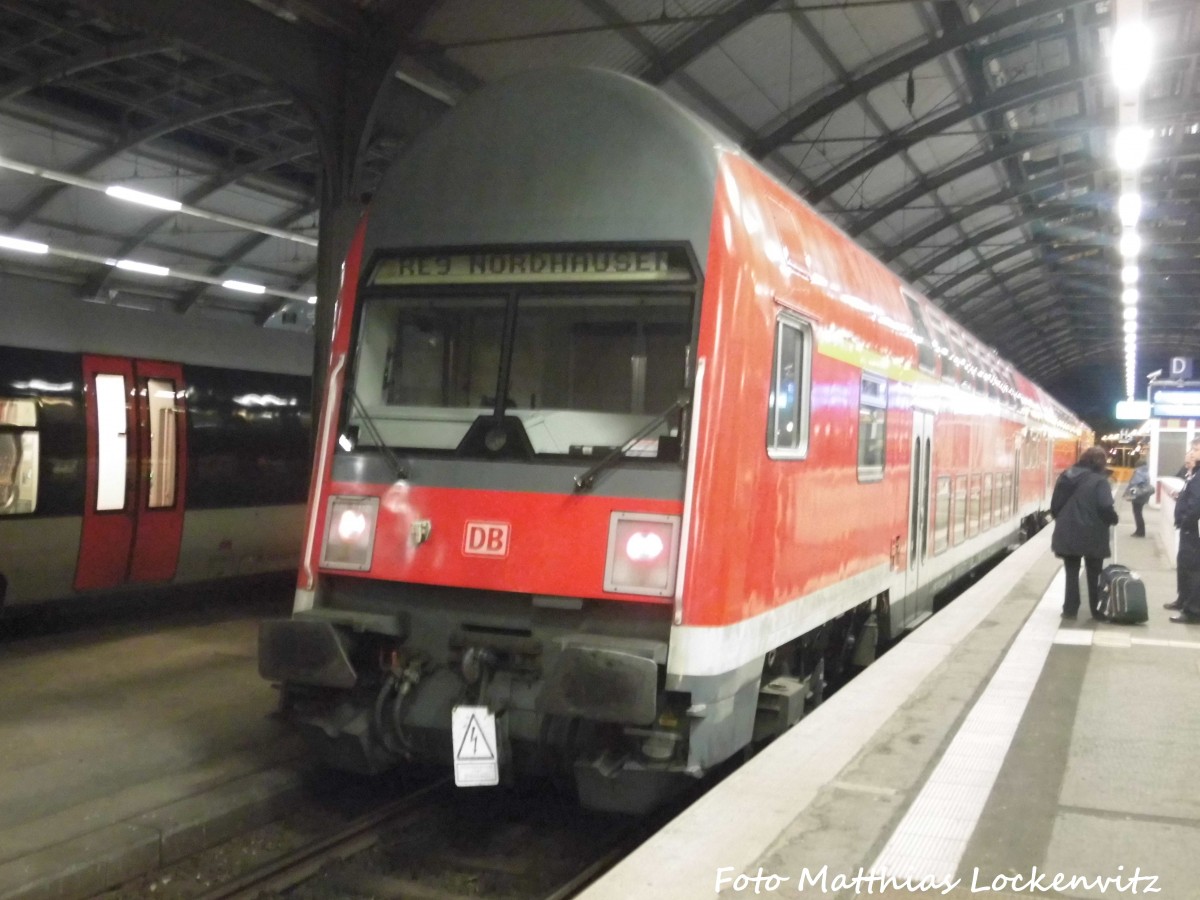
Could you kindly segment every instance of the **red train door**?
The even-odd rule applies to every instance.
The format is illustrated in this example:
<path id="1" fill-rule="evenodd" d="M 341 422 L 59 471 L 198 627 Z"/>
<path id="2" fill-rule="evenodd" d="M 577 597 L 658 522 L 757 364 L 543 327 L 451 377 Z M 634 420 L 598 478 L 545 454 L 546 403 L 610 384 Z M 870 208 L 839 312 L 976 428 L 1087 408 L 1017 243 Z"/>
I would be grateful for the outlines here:
<path id="1" fill-rule="evenodd" d="M 75 584 L 76 590 L 119 587 L 124 584 L 170 580 L 176 570 L 182 536 L 186 465 L 186 440 L 183 374 L 180 365 L 86 355 L 83 361 L 87 431 L 87 472 L 84 516 Z"/>

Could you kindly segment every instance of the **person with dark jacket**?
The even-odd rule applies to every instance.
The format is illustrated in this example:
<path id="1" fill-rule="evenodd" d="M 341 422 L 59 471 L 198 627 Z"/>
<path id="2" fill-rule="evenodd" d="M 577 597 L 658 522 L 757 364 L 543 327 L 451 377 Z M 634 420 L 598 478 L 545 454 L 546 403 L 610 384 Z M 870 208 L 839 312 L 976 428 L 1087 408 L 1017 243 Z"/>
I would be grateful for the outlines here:
<path id="1" fill-rule="evenodd" d="M 1189 624 L 1200 624 L 1200 477 L 1190 477 L 1176 498 L 1175 525 L 1179 530 L 1179 544 L 1177 556 L 1177 580 L 1179 595 L 1174 603 L 1166 604 L 1166 608 L 1179 611 L 1179 615 L 1171 617 L 1171 622 Z M 1187 457 L 1194 472 L 1196 459 L 1200 455 L 1200 451 L 1192 450 Z"/>
<path id="2" fill-rule="evenodd" d="M 1066 585 L 1062 615 L 1066 618 L 1076 618 L 1080 604 L 1079 576 L 1081 560 L 1085 561 L 1089 605 L 1093 619 L 1104 619 L 1099 607 L 1099 581 L 1104 559 L 1111 555 L 1108 528 L 1119 521 L 1107 475 L 1106 454 L 1102 447 L 1092 447 L 1082 453 L 1077 463 L 1062 474 L 1056 483 L 1051 501 L 1051 513 L 1055 520 L 1052 542 L 1053 553 L 1063 559 L 1066 578 Z"/>

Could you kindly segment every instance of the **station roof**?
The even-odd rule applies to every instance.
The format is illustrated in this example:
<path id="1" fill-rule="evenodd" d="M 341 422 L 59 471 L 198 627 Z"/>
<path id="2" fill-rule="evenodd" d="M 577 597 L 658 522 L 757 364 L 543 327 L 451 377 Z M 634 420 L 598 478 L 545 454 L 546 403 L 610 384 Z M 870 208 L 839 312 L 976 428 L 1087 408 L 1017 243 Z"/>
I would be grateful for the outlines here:
<path id="1" fill-rule="evenodd" d="M 49 283 L 80 301 L 140 306 L 158 313 L 235 317 L 252 326 L 312 327 L 322 190 L 366 196 L 396 152 L 466 93 L 521 69 L 569 63 L 613 68 L 659 86 L 738 141 L 748 152 L 948 313 L 1092 422 L 1107 416 L 1126 385 L 1118 197 L 1123 185 L 1112 154 L 1121 114 L 1107 59 L 1118 3 L 1141 6 L 1154 38 L 1154 63 L 1135 112 L 1151 136 L 1149 157 L 1135 178 L 1142 195 L 1136 387 L 1172 356 L 1196 356 L 1200 308 L 1200 5 L 1191 0 L 990 0 L 933 2 L 782 0 L 142 0 L 0 0 L 0 234 L 46 245 L 43 255 L 0 247 L 0 275 Z M 179 211 L 123 203 L 104 192 L 115 185 L 174 199 Z"/>

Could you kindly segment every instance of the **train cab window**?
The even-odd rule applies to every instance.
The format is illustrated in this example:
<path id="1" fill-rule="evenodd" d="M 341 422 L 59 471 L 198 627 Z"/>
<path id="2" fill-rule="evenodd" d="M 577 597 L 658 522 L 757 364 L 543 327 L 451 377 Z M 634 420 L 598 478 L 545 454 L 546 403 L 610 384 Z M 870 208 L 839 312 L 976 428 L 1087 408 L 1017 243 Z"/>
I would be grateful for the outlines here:
<path id="1" fill-rule="evenodd" d="M 33 399 L 12 399 L 0 398 L 0 516 L 30 513 L 36 509 L 38 486 L 39 432 L 37 428 L 36 403 Z"/>
<path id="2" fill-rule="evenodd" d="M 481 418 L 501 414 L 509 421 L 518 420 L 527 442 L 518 451 L 538 455 L 591 455 L 621 446 L 642 429 L 652 429 L 627 455 L 675 462 L 681 454 L 679 399 L 688 384 L 694 295 L 682 291 L 548 288 L 517 290 L 508 294 L 460 291 L 371 298 L 363 306 L 349 425 L 358 426 L 362 446 L 381 440 L 388 446 L 430 451 L 475 453 L 471 429 Z"/>
<path id="3" fill-rule="evenodd" d="M 877 481 L 882 479 L 885 464 L 887 408 L 887 384 L 884 378 L 864 373 L 861 380 L 858 445 L 858 481 Z"/>
<path id="4" fill-rule="evenodd" d="M 949 545 L 951 502 L 950 476 L 942 476 L 937 479 L 935 496 L 934 515 L 934 554 L 945 551 Z"/>
<path id="5" fill-rule="evenodd" d="M 936 372 L 938 356 L 931 333 L 926 323 L 924 314 L 916 297 L 902 288 L 901 293 L 912 318 L 918 353 L 918 366 L 923 371 L 932 374 Z"/>
<path id="6" fill-rule="evenodd" d="M 966 475 L 956 476 L 954 487 L 953 533 L 952 542 L 956 546 L 962 543 L 966 535 L 968 491 L 968 479 Z"/>
<path id="7" fill-rule="evenodd" d="M 769 456 L 776 458 L 803 458 L 807 455 L 809 423 L 809 376 L 812 346 L 811 329 L 806 325 L 790 318 L 782 317 L 777 320 L 774 354 L 773 379 L 768 402 L 768 424 L 767 443 Z"/>

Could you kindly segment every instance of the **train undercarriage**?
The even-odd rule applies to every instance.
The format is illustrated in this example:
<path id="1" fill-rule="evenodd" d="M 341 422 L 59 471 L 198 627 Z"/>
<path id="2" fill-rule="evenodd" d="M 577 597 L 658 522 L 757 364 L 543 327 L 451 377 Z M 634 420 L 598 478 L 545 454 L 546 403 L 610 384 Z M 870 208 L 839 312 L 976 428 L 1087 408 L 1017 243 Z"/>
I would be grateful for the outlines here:
<path id="1" fill-rule="evenodd" d="M 396 587 L 344 579 L 321 609 L 263 625 L 259 665 L 265 677 L 283 683 L 282 713 L 299 728 L 318 757 L 335 768 L 372 775 L 415 760 L 450 766 L 456 760 L 450 725 L 455 707 L 483 707 L 495 714 L 495 756 L 502 779 L 570 775 L 584 807 L 634 813 L 651 809 L 729 759 L 753 750 L 785 732 L 874 654 L 878 629 L 876 611 L 886 615 L 885 598 L 876 598 L 732 672 L 706 677 L 667 676 L 666 662 L 670 631 L 670 607 L 604 603 L 557 597 L 528 598 L 457 589 L 407 585 L 401 610 L 385 599 Z"/>

